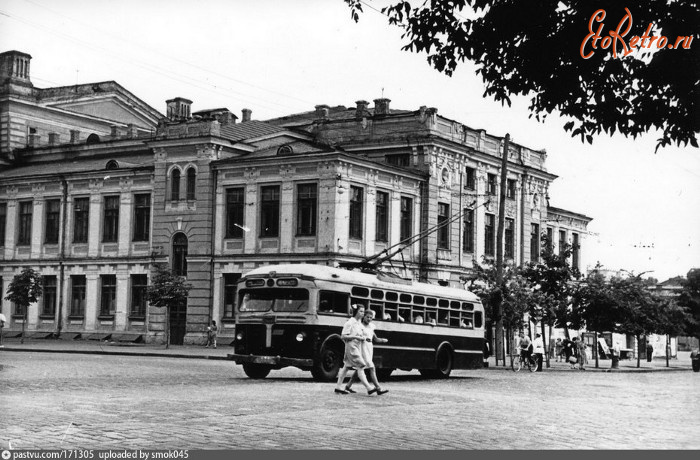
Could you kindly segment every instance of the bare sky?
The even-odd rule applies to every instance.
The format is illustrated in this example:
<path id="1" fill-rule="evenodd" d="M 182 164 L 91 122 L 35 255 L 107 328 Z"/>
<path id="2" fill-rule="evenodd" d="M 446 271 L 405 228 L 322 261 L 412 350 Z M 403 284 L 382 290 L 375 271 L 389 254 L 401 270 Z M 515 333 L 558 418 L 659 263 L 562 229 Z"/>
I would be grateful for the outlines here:
<path id="1" fill-rule="evenodd" d="M 592 265 L 598 260 L 607 268 L 643 272 L 662 280 L 700 266 L 700 150 L 692 148 L 666 148 L 655 154 L 655 132 L 636 140 L 617 136 L 596 138 L 592 146 L 571 138 L 562 128 L 565 121 L 553 115 L 544 124 L 528 118 L 527 99 L 516 99 L 510 109 L 482 96 L 485 87 L 469 64 L 464 64 L 450 79 L 428 66 L 425 56 L 401 51 L 400 30 L 389 26 L 383 16 L 369 7 L 356 25 L 342 0 L 186 0 L 89 0 L 5 0 L 0 3 L 0 51 L 15 49 L 32 54 L 31 77 L 35 87 L 48 87 L 114 80 L 164 114 L 166 99 L 179 96 L 193 100 L 193 111 L 223 106 L 240 115 L 241 108 L 252 108 L 254 120 L 311 110 L 317 104 L 353 106 L 356 100 L 389 97 L 393 108 L 415 110 L 422 105 L 436 107 L 441 115 L 501 137 L 508 132 L 514 141 L 535 149 L 547 149 L 547 170 L 559 176 L 550 190 L 551 205 L 592 216 L 584 249 L 584 263 Z M 367 2 L 379 9 L 386 0 Z"/>

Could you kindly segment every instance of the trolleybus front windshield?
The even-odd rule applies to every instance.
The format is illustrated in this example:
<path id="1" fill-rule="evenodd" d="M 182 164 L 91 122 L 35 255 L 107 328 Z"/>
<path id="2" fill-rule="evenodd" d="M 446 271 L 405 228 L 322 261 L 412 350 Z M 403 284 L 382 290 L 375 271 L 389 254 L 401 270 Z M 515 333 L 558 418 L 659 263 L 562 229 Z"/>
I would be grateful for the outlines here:
<path id="1" fill-rule="evenodd" d="M 277 312 L 300 312 L 307 311 L 309 304 L 309 293 L 307 289 L 293 288 L 261 288 L 259 289 L 243 289 L 241 292 L 241 301 L 239 311 L 244 312 L 263 312 L 271 310 Z"/>

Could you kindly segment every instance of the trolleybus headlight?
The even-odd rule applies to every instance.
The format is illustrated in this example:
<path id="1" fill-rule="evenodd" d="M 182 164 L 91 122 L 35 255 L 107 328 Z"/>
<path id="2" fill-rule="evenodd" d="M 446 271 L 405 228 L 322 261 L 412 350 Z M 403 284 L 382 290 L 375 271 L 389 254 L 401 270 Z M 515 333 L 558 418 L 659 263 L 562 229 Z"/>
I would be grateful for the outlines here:
<path id="1" fill-rule="evenodd" d="M 306 337 L 306 334 L 303 332 L 296 334 L 296 339 L 298 342 L 302 342 Z"/>
<path id="2" fill-rule="evenodd" d="M 240 341 L 243 340 L 243 334 L 240 332 L 236 334 L 236 340 Z"/>

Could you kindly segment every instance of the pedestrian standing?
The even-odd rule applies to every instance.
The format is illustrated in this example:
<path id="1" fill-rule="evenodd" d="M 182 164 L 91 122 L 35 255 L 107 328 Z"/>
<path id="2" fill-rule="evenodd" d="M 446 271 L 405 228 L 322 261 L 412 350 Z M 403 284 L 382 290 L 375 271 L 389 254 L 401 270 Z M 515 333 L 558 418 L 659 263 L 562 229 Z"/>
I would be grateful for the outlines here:
<path id="1" fill-rule="evenodd" d="M 5 325 L 6 319 L 5 315 L 1 313 L 0 314 L 0 347 L 4 347 L 3 343 L 2 342 L 2 331 Z"/>
<path id="2" fill-rule="evenodd" d="M 587 345 L 581 336 L 577 342 L 578 360 L 579 370 L 585 370 L 585 366 L 588 362 L 587 357 Z"/>
<path id="3" fill-rule="evenodd" d="M 536 365 L 536 371 L 541 372 L 542 370 L 543 358 L 545 351 L 543 340 L 541 334 L 537 333 L 533 342 L 533 348 L 534 358 Z"/>
<path id="4" fill-rule="evenodd" d="M 573 341 L 568 338 L 563 339 L 563 345 L 565 360 L 570 366 L 572 368 L 574 368 L 575 358 L 575 345 L 574 341 Z M 574 357 L 574 363 L 570 362 L 572 357 Z"/>
<path id="5" fill-rule="evenodd" d="M 212 320 L 210 325 L 207 329 L 207 341 L 206 348 L 208 348 L 212 345 L 215 350 L 217 347 L 217 343 L 218 327 L 216 321 Z"/>
<path id="6" fill-rule="evenodd" d="M 556 341 L 555 345 L 556 361 L 559 362 L 562 358 L 564 354 L 563 350 L 564 350 L 563 344 L 561 338 L 557 338 Z"/>
<path id="7" fill-rule="evenodd" d="M 549 347 L 549 351 L 548 356 L 549 354 L 549 359 L 552 360 L 555 358 L 555 353 L 556 351 L 555 346 L 555 342 L 550 338 Z"/>
<path id="8" fill-rule="evenodd" d="M 649 342 L 647 340 L 646 351 L 647 362 L 652 362 L 652 359 L 654 351 L 653 345 Z"/>

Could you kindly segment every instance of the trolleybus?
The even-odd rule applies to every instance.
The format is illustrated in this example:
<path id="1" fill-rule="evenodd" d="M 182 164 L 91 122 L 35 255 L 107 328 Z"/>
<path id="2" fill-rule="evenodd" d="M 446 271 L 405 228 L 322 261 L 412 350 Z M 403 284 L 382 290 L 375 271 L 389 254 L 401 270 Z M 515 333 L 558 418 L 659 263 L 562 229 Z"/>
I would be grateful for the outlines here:
<path id="1" fill-rule="evenodd" d="M 386 274 L 373 274 L 312 264 L 269 265 L 251 271 L 239 280 L 235 316 L 236 324 L 235 353 L 228 356 L 241 366 L 250 378 L 265 378 L 271 370 L 291 366 L 310 371 L 315 379 L 323 381 L 333 380 L 342 366 L 344 344 L 340 336 L 342 327 L 351 314 L 351 305 L 360 304 L 374 311 L 378 336 L 389 339 L 387 343 L 374 345 L 374 362 L 380 378 L 387 378 L 394 369 L 412 370 L 417 369 L 426 377 L 447 378 L 453 369 L 483 368 L 484 310 L 479 298 L 469 291 L 406 280 Z"/>

